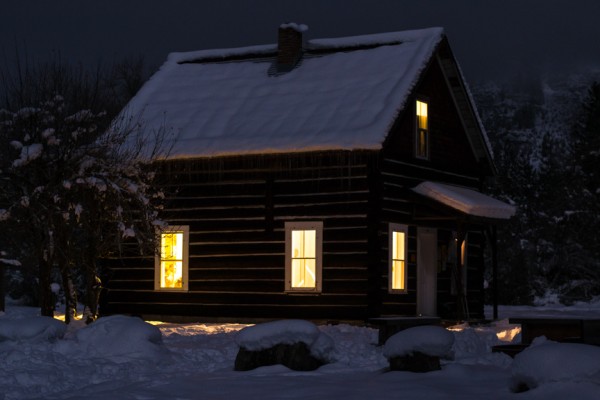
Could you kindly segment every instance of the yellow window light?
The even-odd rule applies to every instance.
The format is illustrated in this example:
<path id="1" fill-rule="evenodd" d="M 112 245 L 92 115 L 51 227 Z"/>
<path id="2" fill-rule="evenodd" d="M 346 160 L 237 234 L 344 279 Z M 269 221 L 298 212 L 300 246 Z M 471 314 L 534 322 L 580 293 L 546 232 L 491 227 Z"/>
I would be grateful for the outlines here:
<path id="1" fill-rule="evenodd" d="M 392 231 L 392 247 L 392 289 L 399 290 L 406 290 L 405 273 L 405 233 L 400 231 Z"/>
<path id="2" fill-rule="evenodd" d="M 316 230 L 294 230 L 291 232 L 292 236 L 291 283 L 292 288 L 312 288 L 316 287 Z"/>
<path id="3" fill-rule="evenodd" d="M 423 102 L 417 100 L 416 105 L 417 111 L 416 111 L 418 118 L 417 117 L 418 124 L 418 128 L 420 129 L 427 130 L 428 128 L 428 107 L 427 103 Z"/>
<path id="4" fill-rule="evenodd" d="M 183 252 L 184 232 L 169 232 L 161 234 L 161 241 L 160 284 L 160 288 L 183 288 Z"/>

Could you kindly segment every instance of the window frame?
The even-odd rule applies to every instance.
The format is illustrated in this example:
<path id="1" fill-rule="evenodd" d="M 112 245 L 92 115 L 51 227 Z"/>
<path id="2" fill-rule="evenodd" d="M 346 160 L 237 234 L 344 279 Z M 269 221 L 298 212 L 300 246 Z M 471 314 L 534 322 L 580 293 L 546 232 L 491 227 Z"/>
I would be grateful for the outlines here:
<path id="1" fill-rule="evenodd" d="M 408 224 L 390 223 L 388 230 L 388 292 L 395 294 L 404 294 L 408 293 Z M 393 250 L 394 232 L 400 232 L 404 233 L 404 265 L 403 269 L 404 281 L 404 288 L 398 289 L 393 287 L 394 278 L 393 275 L 393 261 L 397 259 L 393 259 Z"/>
<path id="2" fill-rule="evenodd" d="M 287 221 L 285 224 L 285 292 L 290 293 L 322 293 L 322 261 L 323 225 L 323 221 Z M 306 230 L 316 230 L 315 241 L 315 286 L 306 288 L 292 287 L 291 279 L 292 277 L 292 231 L 304 231 Z"/>
<path id="3" fill-rule="evenodd" d="M 155 268 L 154 291 L 185 292 L 189 291 L 189 226 L 185 225 L 170 225 L 168 226 L 157 229 L 157 241 L 158 245 L 155 254 Z M 170 233 L 183 233 L 182 258 L 182 287 L 180 288 L 161 287 L 161 263 L 163 259 L 162 256 L 162 235 Z"/>
<path id="4" fill-rule="evenodd" d="M 415 108 L 414 113 L 415 126 L 414 131 L 414 152 L 415 158 L 423 160 L 430 160 L 430 149 L 431 145 L 430 130 L 430 123 L 429 100 L 423 97 L 417 97 L 414 103 Z M 419 126 L 419 103 L 422 103 L 426 105 L 427 113 L 426 119 L 427 125 L 426 129 L 421 129 Z M 423 131 L 425 134 L 425 155 L 421 155 L 419 150 L 420 144 L 420 133 Z"/>

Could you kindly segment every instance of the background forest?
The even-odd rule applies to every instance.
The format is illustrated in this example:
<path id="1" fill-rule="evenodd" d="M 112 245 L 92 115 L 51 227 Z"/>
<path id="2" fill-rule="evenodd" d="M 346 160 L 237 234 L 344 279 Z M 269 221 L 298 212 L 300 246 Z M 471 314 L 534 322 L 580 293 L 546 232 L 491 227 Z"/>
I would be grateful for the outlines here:
<path id="1" fill-rule="evenodd" d="M 521 77 L 502 84 L 489 83 L 475 87 L 473 91 L 482 120 L 492 143 L 498 175 L 494 186 L 490 188 L 491 193 L 518 206 L 517 216 L 499 230 L 500 304 L 531 304 L 535 299 L 554 300 L 567 304 L 580 300 L 586 300 L 600 294 L 600 88 L 598 82 L 600 72 L 588 72 L 566 77 Z"/>

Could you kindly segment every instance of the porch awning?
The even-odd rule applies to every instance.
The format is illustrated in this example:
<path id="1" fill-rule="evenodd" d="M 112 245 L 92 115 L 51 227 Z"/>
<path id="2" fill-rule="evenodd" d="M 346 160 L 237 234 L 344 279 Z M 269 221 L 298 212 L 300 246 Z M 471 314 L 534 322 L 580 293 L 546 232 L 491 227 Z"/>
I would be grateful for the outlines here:
<path id="1" fill-rule="evenodd" d="M 516 211 L 516 207 L 471 189 L 457 186 L 426 181 L 421 183 L 412 189 L 415 192 L 457 210 L 469 215 L 493 219 L 508 219 L 514 215 Z"/>

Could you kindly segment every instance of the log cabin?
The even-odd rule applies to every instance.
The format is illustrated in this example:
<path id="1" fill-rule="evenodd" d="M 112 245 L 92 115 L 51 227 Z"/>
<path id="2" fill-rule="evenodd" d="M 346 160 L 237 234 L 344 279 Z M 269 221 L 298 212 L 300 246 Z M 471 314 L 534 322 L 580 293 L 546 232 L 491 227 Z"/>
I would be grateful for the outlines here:
<path id="1" fill-rule="evenodd" d="M 154 165 L 169 194 L 161 217 L 168 225 L 159 231 L 156 257 L 124 256 L 112 260 L 102 313 L 125 313 L 166 320 L 245 321 L 290 318 L 336 321 L 359 321 L 386 316 L 435 316 L 445 318 L 484 318 L 484 252 L 490 227 L 513 216 L 514 207 L 481 193 L 484 184 L 495 172 L 491 148 L 462 74 L 442 28 L 435 28 L 331 39 L 306 40 L 306 26 L 292 23 L 279 26 L 278 44 L 172 54 L 123 111 L 148 131 L 164 130 L 172 140 L 169 154 Z"/>

